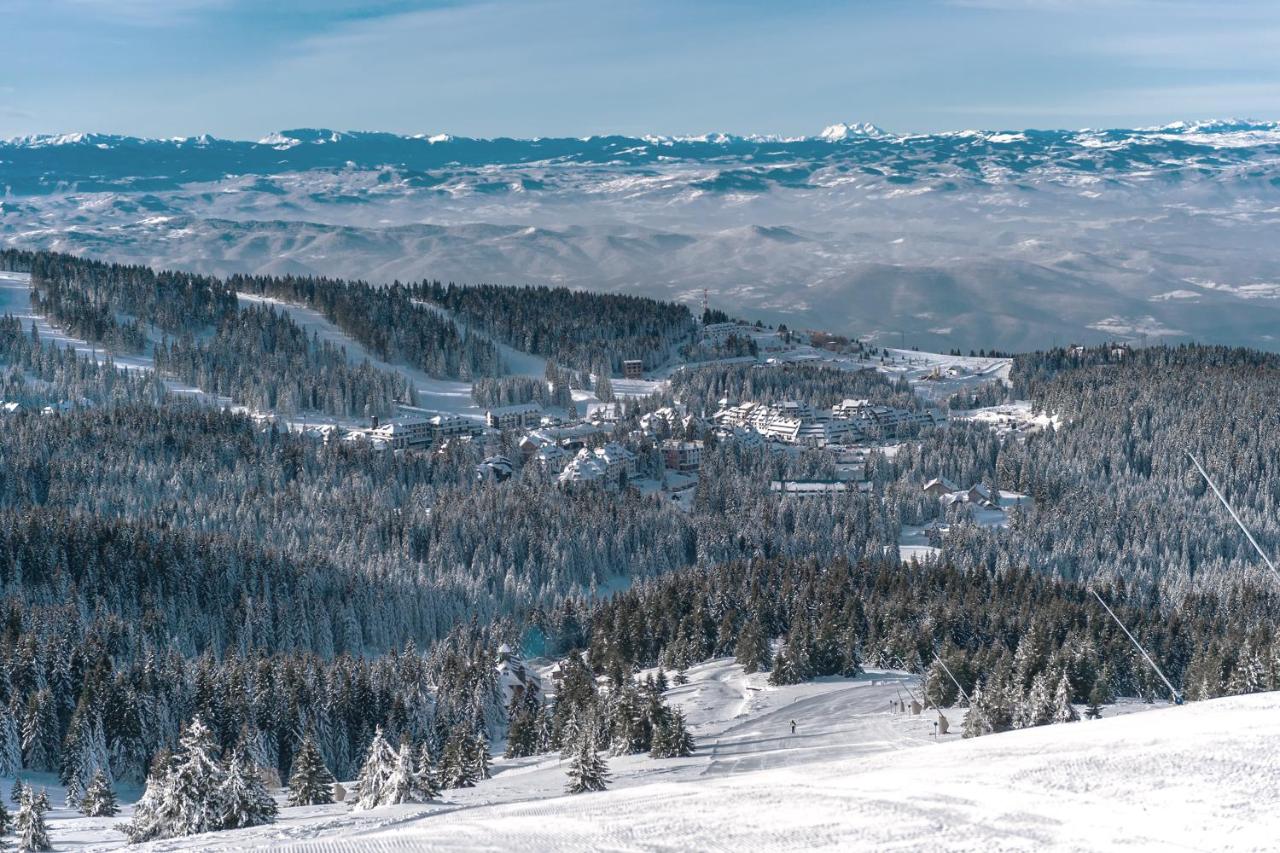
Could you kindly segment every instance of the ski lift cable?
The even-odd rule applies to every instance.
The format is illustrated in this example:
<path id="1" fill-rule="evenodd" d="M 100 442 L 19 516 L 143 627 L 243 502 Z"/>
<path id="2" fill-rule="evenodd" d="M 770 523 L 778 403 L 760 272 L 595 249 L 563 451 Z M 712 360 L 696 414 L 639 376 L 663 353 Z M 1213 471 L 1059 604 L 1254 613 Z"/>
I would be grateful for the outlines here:
<path id="1" fill-rule="evenodd" d="M 1187 455 L 1220 501 L 1240 528 L 1248 540 L 1274 574 L 1280 577 L 1280 571 L 1268 555 L 1264 551 L 1209 475 L 1193 454 L 1188 451 Z"/>
<path id="2" fill-rule="evenodd" d="M 1124 624 L 1116 615 L 1097 591 L 1090 588 L 1091 592 L 1106 611 L 1140 652 L 1151 667 L 1166 685 L 1170 691 L 1175 705 L 1181 705 L 1183 700 L 1181 695 L 1164 674 L 1155 662 Z"/>
<path id="3" fill-rule="evenodd" d="M 965 702 L 971 704 L 971 700 L 964 689 L 960 684 L 951 671 L 935 651 L 933 654 L 935 660 L 939 663 L 958 689 L 960 695 L 964 698 Z"/>

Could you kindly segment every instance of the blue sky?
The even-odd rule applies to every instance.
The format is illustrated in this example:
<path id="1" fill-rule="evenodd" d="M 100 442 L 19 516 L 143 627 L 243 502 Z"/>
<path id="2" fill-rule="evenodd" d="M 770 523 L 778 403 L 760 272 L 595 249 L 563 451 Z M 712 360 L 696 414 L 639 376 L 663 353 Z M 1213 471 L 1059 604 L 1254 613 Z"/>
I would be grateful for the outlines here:
<path id="1" fill-rule="evenodd" d="M 836 121 L 869 121 L 895 131 L 989 128 L 1135 126 L 1186 118 L 1235 117 L 1280 118 L 1280 3 L 1275 0 L 744 0 L 649 0 L 643 3 L 584 0 L 0 0 L 0 136 L 81 130 L 156 136 L 208 134 L 255 139 L 272 130 L 304 126 L 494 136 L 731 132 L 815 133 Z"/>

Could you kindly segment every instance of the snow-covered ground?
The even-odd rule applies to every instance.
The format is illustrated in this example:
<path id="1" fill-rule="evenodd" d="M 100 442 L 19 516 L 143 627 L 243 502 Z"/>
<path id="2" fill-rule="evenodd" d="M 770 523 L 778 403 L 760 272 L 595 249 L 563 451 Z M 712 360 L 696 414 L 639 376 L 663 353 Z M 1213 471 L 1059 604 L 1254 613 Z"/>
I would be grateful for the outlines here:
<path id="1" fill-rule="evenodd" d="M 146 844 L 140 849 L 455 850 L 593 850 L 980 849 L 1249 849 L 1262 849 L 1280 821 L 1270 815 L 1279 804 L 1280 758 L 1269 746 L 1280 730 L 1280 693 L 1172 708 L 1129 702 L 1105 708 L 1103 719 L 965 741 L 958 735 L 965 712 L 948 710 L 952 732 L 935 738 L 936 712 L 900 713 L 892 705 L 919 695 L 917 677 L 877 670 L 854 679 L 833 678 L 787 687 L 770 687 L 764 674 L 745 675 L 731 660 L 719 659 L 689 669 L 689 684 L 671 687 L 667 700 L 683 709 L 699 747 L 691 758 L 659 761 L 638 755 L 608 759 L 613 783 L 603 794 L 564 796 L 565 766 L 554 756 L 494 762 L 493 777 L 472 788 L 445 792 L 442 802 L 353 812 L 343 805 L 283 809 L 276 825 Z M 128 817 L 128 807 L 117 820 L 80 818 L 59 807 L 49 817 L 56 848 L 116 849 L 124 839 L 109 826 Z"/>
<path id="2" fill-rule="evenodd" d="M 1040 411 L 1035 411 L 1029 401 L 1021 400 L 992 407 L 985 407 L 969 410 L 953 410 L 950 414 L 951 420 L 966 420 L 987 425 L 1001 435 L 1025 433 L 1051 428 L 1056 429 L 1062 424 L 1058 415 L 1050 415 Z"/>
<path id="3" fill-rule="evenodd" d="M 1280 731 L 1280 695 L 1257 694 L 1132 715 L 1014 732 L 980 739 L 850 754 L 836 759 L 819 751 L 751 773 L 703 776 L 695 782 L 665 781 L 537 802 L 464 809 L 363 834 L 313 842 L 294 850 L 887 850 L 1272 850 L 1280 827 L 1280 756 L 1273 744 Z"/>
<path id="4" fill-rule="evenodd" d="M 110 360 L 118 367 L 129 370 L 154 370 L 154 361 L 150 354 L 116 353 L 100 345 L 95 345 L 67 334 L 64 330 L 50 323 L 48 319 L 34 310 L 31 300 L 32 292 L 29 274 L 0 271 L 0 316 L 11 315 L 18 319 L 27 330 L 34 323 L 41 340 L 92 357 L 100 363 Z M 198 388 L 171 380 L 165 380 L 166 387 L 173 393 L 193 395 L 215 399 Z M 231 402 L 226 398 L 216 398 L 219 405 Z"/>
<path id="5" fill-rule="evenodd" d="M 419 408 L 430 414 L 443 413 L 460 415 L 478 420 L 484 419 L 485 411 L 472 400 L 470 383 L 433 377 L 420 370 L 401 363 L 391 364 L 376 357 L 363 346 L 314 309 L 272 298 L 243 293 L 237 293 L 241 305 L 256 303 L 271 305 L 290 316 L 308 335 L 315 333 L 323 340 L 345 348 L 348 360 L 355 364 L 368 360 L 374 367 L 403 375 L 412 383 L 417 395 Z"/>
<path id="6" fill-rule="evenodd" d="M 149 355 L 113 353 L 101 346 L 92 345 L 85 341 L 71 336 L 61 329 L 54 326 L 42 315 L 35 312 L 31 300 L 32 293 L 29 274 L 0 271 L 0 316 L 13 315 L 28 330 L 33 322 L 42 341 L 51 342 L 62 348 L 71 348 L 84 355 L 91 355 L 100 362 L 111 358 L 117 366 L 128 369 L 152 370 L 155 366 Z"/>

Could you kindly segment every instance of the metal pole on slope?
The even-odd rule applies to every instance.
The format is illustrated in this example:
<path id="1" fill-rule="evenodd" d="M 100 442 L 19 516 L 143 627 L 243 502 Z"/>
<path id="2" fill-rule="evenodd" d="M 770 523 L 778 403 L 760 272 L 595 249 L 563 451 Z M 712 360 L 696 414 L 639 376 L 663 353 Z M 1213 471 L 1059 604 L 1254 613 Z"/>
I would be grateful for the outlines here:
<path id="1" fill-rule="evenodd" d="M 947 666 L 936 652 L 933 653 L 934 658 L 943 669 L 953 682 L 966 702 L 971 704 L 970 699 L 964 689 Z"/>
<path id="2" fill-rule="evenodd" d="M 1269 556 L 1265 553 L 1228 501 L 1193 454 L 1188 451 L 1187 455 L 1220 501 L 1240 528 L 1248 540 L 1274 574 L 1280 577 L 1280 571 Z"/>
<path id="3" fill-rule="evenodd" d="M 1175 705 L 1181 705 L 1183 701 L 1181 694 L 1177 691 L 1152 658 L 1102 598 L 1096 590 L 1090 589 L 1090 591 L 1106 611 L 1140 652 L 1151 667 L 1166 685 L 1170 691 Z"/>

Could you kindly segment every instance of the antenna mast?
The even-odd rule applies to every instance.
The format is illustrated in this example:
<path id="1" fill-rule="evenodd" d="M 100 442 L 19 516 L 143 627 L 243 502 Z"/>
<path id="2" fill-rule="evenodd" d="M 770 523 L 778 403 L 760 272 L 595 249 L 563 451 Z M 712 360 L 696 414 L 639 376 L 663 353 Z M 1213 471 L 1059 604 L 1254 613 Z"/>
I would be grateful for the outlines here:
<path id="1" fill-rule="evenodd" d="M 1090 591 L 1106 611 L 1140 652 L 1151 667 L 1166 685 L 1170 691 L 1175 705 L 1181 705 L 1183 701 L 1181 696 L 1151 657 L 1101 597 L 1096 590 L 1090 589 Z"/>
<path id="2" fill-rule="evenodd" d="M 1240 528 L 1250 543 L 1273 573 L 1280 577 L 1280 572 L 1272 560 L 1263 550 L 1225 497 L 1193 454 L 1188 451 L 1187 455 L 1220 501 Z"/>

